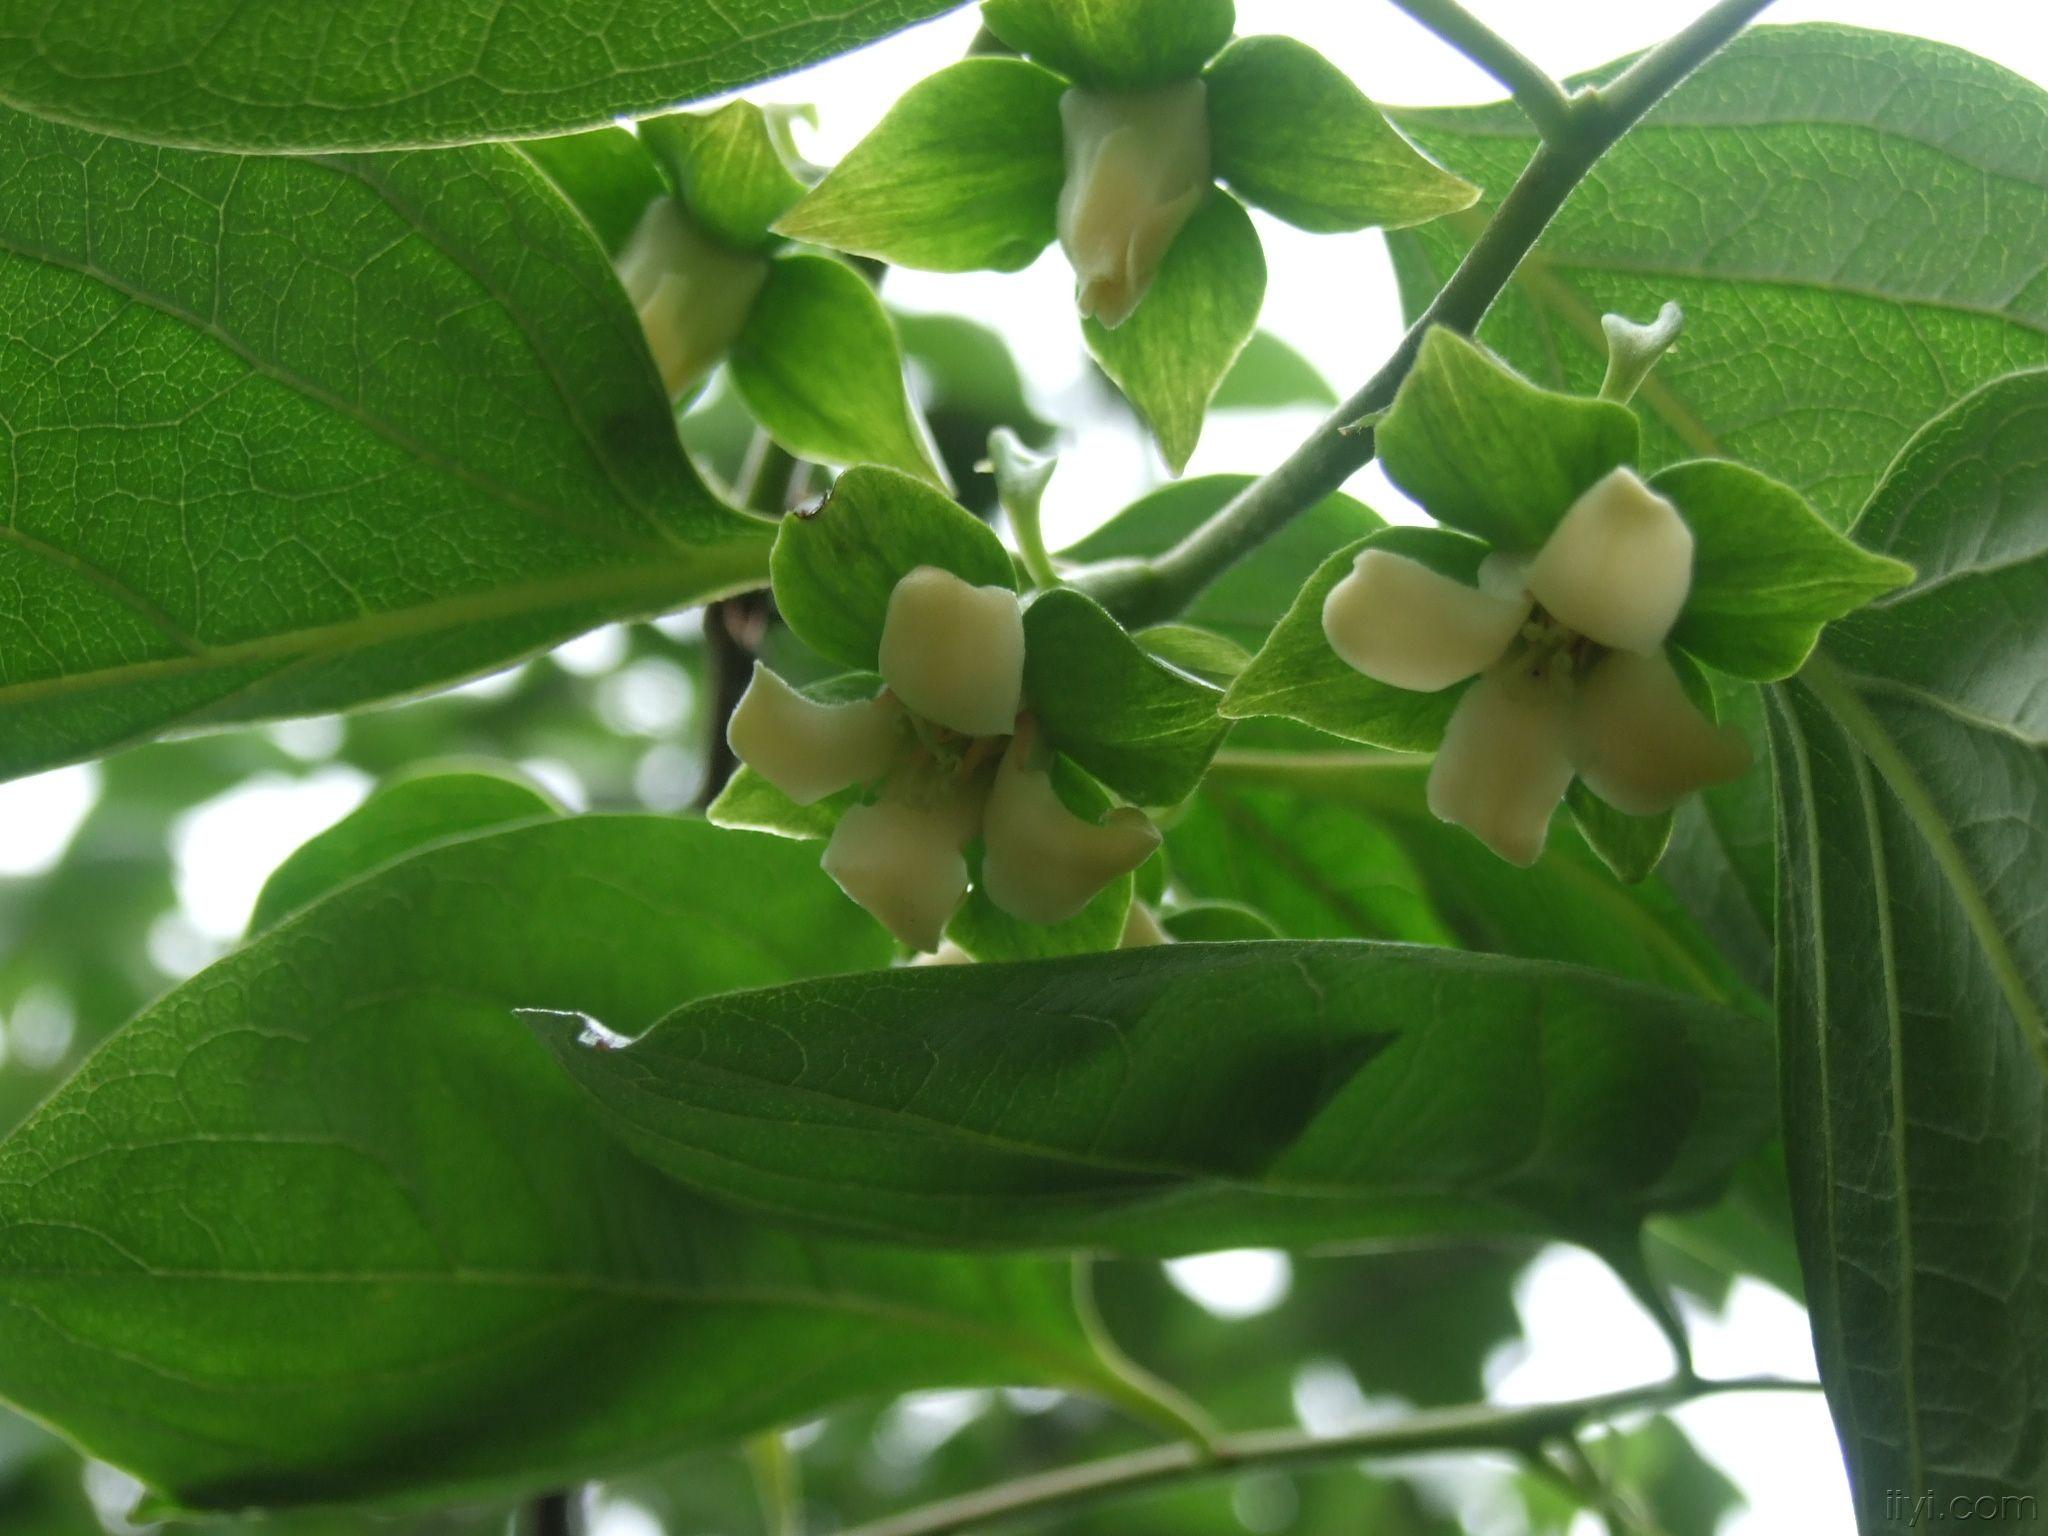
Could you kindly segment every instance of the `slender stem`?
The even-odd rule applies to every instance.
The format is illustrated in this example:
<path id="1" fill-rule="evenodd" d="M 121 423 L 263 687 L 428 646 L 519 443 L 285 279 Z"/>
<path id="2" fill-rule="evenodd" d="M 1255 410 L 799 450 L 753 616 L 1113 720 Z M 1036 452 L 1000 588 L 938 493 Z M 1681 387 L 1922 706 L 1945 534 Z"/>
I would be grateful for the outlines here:
<path id="1" fill-rule="evenodd" d="M 1367 424 L 1390 405 L 1432 325 L 1470 334 L 1558 210 L 1599 158 L 1666 94 L 1768 5 L 1771 0 L 1721 0 L 1689 26 L 1642 56 L 1611 83 L 1575 99 L 1567 131 L 1541 144 L 1459 266 L 1377 373 L 1276 467 L 1254 482 L 1178 544 L 1151 562 L 1124 562 L 1073 575 L 1070 579 L 1131 627 L 1170 620 L 1216 578 L 1307 508 L 1331 493 L 1374 456 L 1373 434 Z"/>
<path id="2" fill-rule="evenodd" d="M 1664 1407 L 1713 1393 L 1815 1389 L 1814 1383 L 1759 1377 L 1712 1381 L 1676 1380 L 1536 1407 L 1498 1408 L 1485 1405 L 1416 1413 L 1395 1424 L 1348 1434 L 1318 1437 L 1290 1428 L 1225 1435 L 1208 1448 L 1174 1443 L 1037 1475 L 851 1529 L 842 1536 L 939 1536 L 1077 1509 L 1138 1492 L 1257 1469 L 1286 1468 L 1446 1451 L 1490 1449 L 1539 1454 L 1542 1446 L 1574 1433 L 1583 1423 L 1629 1412 Z"/>
<path id="3" fill-rule="evenodd" d="M 745 1458 L 755 1485 L 765 1536 L 801 1536 L 803 1499 L 799 1471 L 795 1457 L 780 1432 L 771 1430 L 752 1437 L 744 1445 Z"/>
<path id="4" fill-rule="evenodd" d="M 1391 0 L 1395 6 L 1458 50 L 1505 88 L 1545 139 L 1555 137 L 1564 131 L 1573 107 L 1565 92 L 1553 78 L 1455 0 Z"/>

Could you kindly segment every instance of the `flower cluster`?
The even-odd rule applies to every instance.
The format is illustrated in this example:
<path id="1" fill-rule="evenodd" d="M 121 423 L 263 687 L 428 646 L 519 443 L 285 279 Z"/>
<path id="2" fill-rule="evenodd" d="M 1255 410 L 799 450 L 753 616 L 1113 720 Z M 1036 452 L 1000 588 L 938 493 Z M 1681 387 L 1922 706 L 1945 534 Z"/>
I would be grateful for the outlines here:
<path id="1" fill-rule="evenodd" d="M 812 805 L 857 785 L 862 794 L 839 818 L 824 855 L 823 866 L 846 893 L 913 949 L 934 952 L 970 887 L 968 849 L 981 841 L 980 888 L 999 910 L 1025 923 L 1054 924 L 1075 916 L 1102 887 L 1141 864 L 1159 844 L 1159 832 L 1141 811 L 1123 806 L 1092 822 L 1069 810 L 1052 781 L 1051 752 L 1022 706 L 1025 641 L 1020 599 L 1006 587 L 972 585 L 949 571 L 922 565 L 902 577 L 891 591 L 878 652 L 883 689 L 873 698 L 835 704 L 808 698 L 760 665 L 729 724 L 729 742 L 744 763 L 799 805 Z"/>

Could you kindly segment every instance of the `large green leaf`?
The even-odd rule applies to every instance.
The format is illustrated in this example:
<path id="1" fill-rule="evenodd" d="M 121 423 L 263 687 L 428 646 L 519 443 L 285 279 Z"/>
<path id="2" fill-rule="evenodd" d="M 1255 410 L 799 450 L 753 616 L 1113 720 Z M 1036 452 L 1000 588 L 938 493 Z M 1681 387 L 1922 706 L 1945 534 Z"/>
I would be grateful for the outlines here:
<path id="1" fill-rule="evenodd" d="M 2040 230 L 2048 224 L 2048 98 L 2039 87 L 1979 58 L 1924 40 L 1832 26 L 1756 28 L 1711 61 L 1600 162 L 1545 234 L 1479 334 L 1517 366 L 1552 387 L 1592 393 L 1607 365 L 1602 312 L 1648 315 L 1669 299 L 1685 306 L 1687 330 L 1636 396 L 1653 465 L 1706 454 L 1737 458 L 1794 485 L 1837 527 L 1848 523 L 1898 449 L 1924 420 L 1978 383 L 2048 358 L 2048 283 L 2040 279 Z M 1508 106 L 1401 113 L 1398 121 L 1432 156 L 1486 189 L 1488 207 L 1388 236 L 1411 314 L 1429 299 L 1536 146 L 1527 121 Z"/>
<path id="2" fill-rule="evenodd" d="M 771 528 L 714 502 L 685 461 L 641 332 L 588 227 L 516 148 L 498 147 L 321 161 L 143 148 L 0 112 L 0 543 L 0 774 L 23 773 L 179 728 L 349 707 L 497 666 L 610 618 L 654 612 L 761 581 Z"/>
<path id="3" fill-rule="evenodd" d="M 634 1162 L 609 1139 L 518 1014 L 559 1008 L 642 1029 L 683 998 L 886 960 L 887 940 L 818 872 L 813 849 L 672 819 L 591 817 L 532 824 L 437 848 L 353 883 L 197 977 L 131 1023 L 0 1149 L 0 1395 L 191 1506 L 471 1499 L 552 1485 L 815 1412 L 841 1397 L 953 1382 L 1048 1381 L 1116 1393 L 1091 1356 L 1060 1266 L 1011 1265 L 809 1242 L 706 1204 Z"/>
<path id="4" fill-rule="evenodd" d="M 191 146 L 306 151 L 447 144 L 561 131 L 720 94 L 825 59 L 951 8 L 958 0 L 438 0 L 354 0 L 342 7 L 295 0 L 79 0 L 56 9 L 35 0 L 0 0 L 0 100 L 53 119 L 148 141 Z"/>
<path id="5" fill-rule="evenodd" d="M 1140 90 L 1198 74 L 1205 62 L 1228 42 L 1235 22 L 1234 0 L 996 0 L 984 0 L 985 25 L 1007 45 L 1085 85 L 1104 90 Z"/>
<path id="6" fill-rule="evenodd" d="M 1772 693 L 1771 729 L 1780 794 L 1779 979 L 1786 1134 L 1798 1233 L 1823 1378 L 1847 1454 L 1863 1531 L 1896 1530 L 1895 1490 L 1965 1501 L 2048 1497 L 2048 995 L 2048 434 L 2048 372 L 1993 383 L 1929 426 L 1902 455 L 1855 527 L 1860 542 L 1917 566 L 1918 581 L 1830 630 L 1807 668 Z"/>
<path id="7" fill-rule="evenodd" d="M 684 1007 L 625 1050 L 594 1051 L 543 1021 L 563 1061 L 634 1148 L 688 1184 L 786 1214 L 857 1231 L 937 1242 L 1154 1252 L 1463 1230 L 1566 1233 L 1609 1242 L 1651 1210 L 1703 1201 L 1770 1128 L 1773 1087 L 1768 1028 L 1757 1018 L 1591 971 L 1402 945 L 1273 943 L 1183 945 L 1024 965 L 911 969 L 732 995 Z"/>

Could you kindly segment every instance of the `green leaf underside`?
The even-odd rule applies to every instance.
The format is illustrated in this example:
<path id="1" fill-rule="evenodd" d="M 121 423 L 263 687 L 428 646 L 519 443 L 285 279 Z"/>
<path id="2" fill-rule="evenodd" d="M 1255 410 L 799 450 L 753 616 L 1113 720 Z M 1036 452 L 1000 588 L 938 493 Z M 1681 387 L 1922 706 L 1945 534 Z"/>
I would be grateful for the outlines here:
<path id="1" fill-rule="evenodd" d="M 1206 74 L 1216 175 L 1247 201 L 1314 233 L 1417 224 L 1473 205 L 1478 189 L 1432 163 L 1407 142 L 1344 74 L 1311 47 L 1285 36 L 1240 37 L 1222 52 Z"/>
<path id="2" fill-rule="evenodd" d="M 1082 322 L 1089 351 L 1150 427 L 1170 468 L 1178 473 L 1194 450 L 1210 400 L 1255 329 L 1266 285 L 1266 266 L 1259 238 L 1241 204 L 1225 193 L 1213 190 L 1170 247 L 1148 292 L 1135 311 L 1113 332 L 1091 318 Z"/>
<path id="3" fill-rule="evenodd" d="M 1418 561 L 1467 584 L 1475 584 L 1478 566 L 1487 553 L 1485 545 L 1451 530 L 1431 527 L 1392 527 L 1373 534 L 1330 555 L 1311 576 L 1266 643 L 1227 691 L 1221 709 L 1225 717 L 1282 716 L 1347 739 L 1399 750 L 1434 751 L 1461 694 L 1463 684 L 1430 693 L 1394 687 L 1365 676 L 1346 663 L 1331 646 L 1323 626 L 1323 608 L 1330 591 L 1350 574 L 1360 553 L 1369 548 L 1385 550 Z"/>
<path id="4" fill-rule="evenodd" d="M 1454 332 L 1437 326 L 1428 333 L 1414 366 L 1375 432 L 1377 454 L 1389 477 L 1439 521 L 1508 551 L 1527 552 L 1538 548 L 1579 495 L 1613 469 L 1638 458 L 1639 431 L 1628 409 L 1612 402 L 1564 395 L 1533 385 Z"/>
<path id="5" fill-rule="evenodd" d="M 813 1413 L 841 1397 L 946 1383 L 1042 1381 L 1102 1389 L 1061 1268 L 811 1243 L 703 1203 L 638 1165 L 607 1137 L 513 1009 L 564 1008 L 641 1029 L 681 997 L 886 959 L 887 939 L 831 887 L 808 850 L 679 821 L 628 816 L 554 821 L 441 847 L 344 889 L 188 983 L 126 1028 L 0 1150 L 0 1393 L 188 1505 L 457 1501 L 544 1488 Z"/>
<path id="6" fill-rule="evenodd" d="M 1229 41 L 1235 21 L 1233 0 L 1115 0 L 1108 4 L 1076 4 L 1069 0 L 986 0 L 982 12 L 986 27 L 1010 47 L 1086 86 L 1118 90 L 1143 89 L 1194 76 Z"/>
<path id="7" fill-rule="evenodd" d="M 1380 518 L 1364 505 L 1338 492 L 1314 504 L 1203 590 L 1185 611 L 1184 618 L 1255 652 L 1327 556 L 1384 526 Z M 1253 481 L 1246 475 L 1211 475 L 1171 483 L 1149 492 L 1059 555 L 1061 562 L 1077 564 L 1158 555 L 1173 545 Z"/>
<path id="8" fill-rule="evenodd" d="M 642 142 L 632 131 L 615 125 L 577 133 L 526 141 L 517 146 L 548 177 L 592 227 L 608 255 L 615 259 L 622 253 L 650 205 L 669 191 L 666 181 Z"/>
<path id="9" fill-rule="evenodd" d="M 740 249 L 755 249 L 768 241 L 770 226 L 807 190 L 785 161 L 765 112 L 752 102 L 734 101 L 710 113 L 673 113 L 646 120 L 639 126 L 640 137 L 665 170 L 671 188 L 697 222 L 717 238 Z"/>
<path id="10" fill-rule="evenodd" d="M 919 270 L 1020 270 L 1054 239 L 1057 198 L 1064 178 L 1063 133 L 1058 102 L 1065 85 L 1044 69 L 1017 59 L 977 58 L 961 61 L 911 87 L 869 135 L 776 226 L 786 235 Z"/>
<path id="11" fill-rule="evenodd" d="M 931 487 L 893 470 L 863 465 L 843 474 L 818 510 L 785 518 L 780 528 L 772 560 L 775 595 L 781 614 L 799 638 L 823 656 L 863 671 L 873 671 L 890 597 L 899 579 L 923 564 L 947 570 L 972 584 L 1016 587 L 1014 566 L 999 537 L 977 518 Z"/>
<path id="12" fill-rule="evenodd" d="M 1601 313 L 1652 314 L 1667 299 L 1683 304 L 1688 327 L 1636 397 L 1649 466 L 1705 455 L 1736 458 L 1793 485 L 1837 528 L 1858 510 L 1899 448 L 1923 421 L 1982 381 L 2048 360 L 2048 286 L 2038 234 L 2048 218 L 2048 98 L 2038 86 L 1960 50 L 1897 35 L 1818 25 L 1752 29 L 1698 72 L 1604 159 L 1556 218 L 1480 331 L 1482 339 L 1542 383 L 1580 393 L 1598 389 L 1606 362 Z M 1536 145 L 1532 131 L 1512 107 L 1402 112 L 1399 123 L 1436 158 L 1499 198 Z M 1417 313 L 1470 242 L 1485 208 L 1389 237 L 1408 312 Z"/>
<path id="13" fill-rule="evenodd" d="M 931 459 L 906 386 L 898 341 L 887 312 L 865 279 L 845 264 L 824 256 L 794 252 L 771 260 L 767 280 L 727 358 L 731 381 L 755 418 L 783 447 L 800 457 L 835 463 L 880 463 L 937 483 L 941 475 Z"/>
<path id="14" fill-rule="evenodd" d="M 503 825 L 561 814 L 559 806 L 527 781 L 496 771 L 444 771 L 413 774 L 380 787 L 348 816 L 302 845 L 273 871 L 260 892 L 248 927 L 257 934 L 355 877 L 429 845 Z"/>
<path id="15" fill-rule="evenodd" d="M 1275 750 L 1227 750 L 1189 808 L 1167 827 L 1167 846 L 1178 885 L 1198 898 L 1242 902 L 1267 915 L 1288 937 L 1400 939 L 1594 967 L 1761 1012 L 1762 1002 L 1734 973 L 1660 879 L 1622 886 L 1576 836 L 1569 817 L 1557 817 L 1546 854 L 1528 871 L 1509 866 L 1467 833 L 1432 816 L 1425 803 L 1426 759 L 1292 744 Z"/>
<path id="16" fill-rule="evenodd" d="M 1255 332 L 1222 381 L 1211 401 L 1211 409 L 1281 409 L 1294 406 L 1334 407 L 1339 401 L 1336 391 L 1304 356 L 1267 330 Z"/>
<path id="17" fill-rule="evenodd" d="M 1169 806 L 1195 790 L 1228 725 L 1217 714 L 1220 691 L 1151 657 L 1093 600 L 1070 588 L 1056 588 L 1037 597 L 1026 610 L 1025 699 L 1049 741 L 1088 772 L 1129 801 L 1144 805 Z"/>
<path id="18" fill-rule="evenodd" d="M 2039 1235 L 2048 1219 L 2048 786 L 2048 719 L 2040 681 L 2048 672 L 2048 372 L 1992 383 L 1930 425 L 1904 452 L 1855 527 L 1860 542 L 1917 566 L 1917 581 L 1829 630 L 1814 661 L 1772 694 L 1770 724 L 1782 808 L 1779 931 L 1782 1074 L 1794 1206 L 1822 1374 L 1844 1445 L 1863 1529 L 1888 1529 L 1890 1490 L 1910 1487 L 1949 1500 L 2048 1494 L 2048 1270 Z"/>
<path id="19" fill-rule="evenodd" d="M 515 147 L 316 161 L 152 150 L 0 113 L 0 392 L 8 430 L 0 442 L 0 583 L 12 596 L 0 626 L 0 774 L 27 772 L 176 729 L 351 707 L 496 667 L 608 619 L 647 614 L 759 582 L 770 529 L 716 504 L 685 461 L 639 328 L 589 230 Z"/>
<path id="20" fill-rule="evenodd" d="M 147 141 L 207 147 L 302 151 L 444 144 L 562 132 L 717 95 L 832 57 L 949 9 L 955 0 L 720 0 L 716 5 L 647 0 L 354 0 L 342 14 L 293 0 L 184 0 L 169 7 L 150 0 L 83 0 L 54 11 L 39 0 L 0 0 L 0 100 L 48 117 Z"/>
<path id="21" fill-rule="evenodd" d="M 1024 966 L 896 971 L 711 999 L 682 1009 L 626 1050 L 600 1053 L 575 1044 L 574 1031 L 538 1024 L 631 1146 L 688 1184 L 787 1215 L 893 1238 L 1016 1247 L 1161 1252 L 1450 1230 L 1583 1231 L 1623 1229 L 1649 1210 L 1701 1200 L 1769 1128 L 1773 1088 L 1767 1031 L 1757 1019 L 1594 973 L 1409 946 L 1273 943 L 1248 946 L 1179 945 Z"/>

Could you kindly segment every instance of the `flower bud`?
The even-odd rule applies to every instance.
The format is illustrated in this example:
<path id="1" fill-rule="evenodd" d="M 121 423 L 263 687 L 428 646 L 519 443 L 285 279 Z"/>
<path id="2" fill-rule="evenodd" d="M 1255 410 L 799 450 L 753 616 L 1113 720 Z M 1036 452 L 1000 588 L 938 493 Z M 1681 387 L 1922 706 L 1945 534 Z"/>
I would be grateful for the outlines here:
<path id="1" fill-rule="evenodd" d="M 1534 599 L 1563 624 L 1605 646 L 1645 654 L 1657 651 L 1677 620 L 1689 592 L 1694 546 L 1692 534 L 1671 502 L 1656 494 L 1628 467 L 1612 471 L 1575 501 L 1528 567 L 1527 586 Z"/>
<path id="2" fill-rule="evenodd" d="M 1029 742 L 1015 737 L 999 767 L 986 805 L 981 885 L 991 901 L 1002 911 L 1025 922 L 1050 925 L 1074 916 L 1109 882 L 1139 866 L 1159 846 L 1160 832 L 1142 812 L 1128 806 L 1114 810 L 1098 824 L 1077 817 L 1060 800 L 1046 771 L 1025 765 Z"/>
<path id="3" fill-rule="evenodd" d="M 940 567 L 919 566 L 900 579 L 891 593 L 879 648 L 879 670 L 891 690 L 911 712 L 939 726 L 972 737 L 1010 735 L 1021 706 L 1024 648 L 1021 604 L 1016 593 L 1001 586 L 976 587 Z"/>
<path id="4" fill-rule="evenodd" d="M 1076 272 L 1079 311 L 1113 330 L 1130 316 L 1144 296 L 1172 242 L 1203 200 L 1211 181 L 1206 85 L 1197 77 L 1144 91 L 1107 93 L 1072 87 L 1061 98 L 1066 175 L 1058 206 L 1058 238 Z"/>
<path id="5" fill-rule="evenodd" d="M 1616 809 L 1631 815 L 1660 815 L 1693 791 L 1738 777 L 1749 768 L 1752 754 L 1739 729 L 1714 725 L 1688 698 L 1673 667 L 1661 651 L 1647 656 L 1618 650 L 1596 662 L 1579 684 L 1572 711 L 1570 751 L 1578 771 L 1588 788 Z"/>
<path id="6" fill-rule="evenodd" d="M 618 275 L 639 317 L 658 368 L 672 398 L 679 398 L 716 364 L 739 335 L 769 274 L 765 257 L 727 247 L 697 230 L 675 198 L 663 197 L 650 206 L 618 259 Z"/>
<path id="7" fill-rule="evenodd" d="M 948 923 L 966 895 L 969 877 L 962 850 L 975 831 L 974 800 L 967 788 L 947 788 L 932 798 L 887 793 L 879 802 L 852 807 L 838 822 L 821 862 L 824 869 L 846 893 L 910 948 L 936 952 Z"/>
<path id="8" fill-rule="evenodd" d="M 1567 719 L 1572 703 L 1569 681 L 1547 671 L 1532 677 L 1522 659 L 1512 658 L 1496 665 L 1471 686 L 1455 708 L 1427 781 L 1428 808 L 1440 819 L 1465 827 L 1503 858 L 1524 868 L 1534 863 L 1543 851 L 1550 819 L 1570 784 L 1574 769 L 1566 751 Z"/>
<path id="9" fill-rule="evenodd" d="M 1468 586 L 1413 559 L 1384 550 L 1369 549 L 1358 555 L 1352 572 L 1329 591 L 1323 610 L 1324 633 L 1341 660 L 1366 676 L 1395 688 L 1437 692 L 1477 673 L 1501 657 L 1531 610 L 1527 598 L 1510 599 Z"/>
<path id="10" fill-rule="evenodd" d="M 851 785 L 874 781 L 886 773 L 905 747 L 907 735 L 900 708 L 886 698 L 841 704 L 820 703 L 797 692 L 775 673 L 757 662 L 749 685 L 730 718 L 726 737 L 735 755 L 798 805 L 809 805 Z"/>

